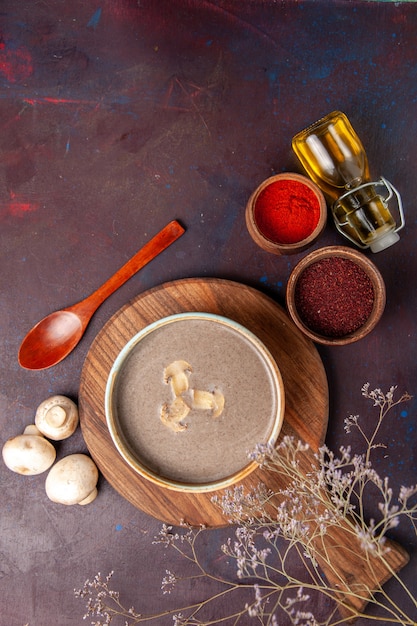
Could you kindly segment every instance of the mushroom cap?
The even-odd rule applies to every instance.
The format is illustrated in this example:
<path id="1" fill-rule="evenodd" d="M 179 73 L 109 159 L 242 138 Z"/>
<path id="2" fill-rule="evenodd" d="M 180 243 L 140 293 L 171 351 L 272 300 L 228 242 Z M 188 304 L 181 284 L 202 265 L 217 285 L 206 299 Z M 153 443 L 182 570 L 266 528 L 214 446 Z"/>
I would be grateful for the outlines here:
<path id="1" fill-rule="evenodd" d="M 2 450 L 2 454 L 5 465 L 11 470 L 19 474 L 26 475 L 36 475 L 44 472 L 50 468 L 54 462 L 56 457 L 56 451 L 53 445 L 41 435 L 31 434 L 22 434 L 9 439 L 4 445 Z"/>
<path id="2" fill-rule="evenodd" d="M 46 479 L 45 488 L 48 498 L 54 502 L 69 505 L 80 503 L 87 499 L 90 503 L 94 498 L 96 494 L 96 487 L 98 479 L 98 470 L 95 464 L 91 458 L 84 454 L 71 454 L 57 462 L 51 469 Z"/>
<path id="3" fill-rule="evenodd" d="M 55 395 L 45 400 L 38 406 L 35 417 L 35 423 L 41 433 L 50 439 L 57 441 L 65 439 L 72 435 L 78 426 L 79 418 L 77 405 L 68 397 L 60 395 Z"/>

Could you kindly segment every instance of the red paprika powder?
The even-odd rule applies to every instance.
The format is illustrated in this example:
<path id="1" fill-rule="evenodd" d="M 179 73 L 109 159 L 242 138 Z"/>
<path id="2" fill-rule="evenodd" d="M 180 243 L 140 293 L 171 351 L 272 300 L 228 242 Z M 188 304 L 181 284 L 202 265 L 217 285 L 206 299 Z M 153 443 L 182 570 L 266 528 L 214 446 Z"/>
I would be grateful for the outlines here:
<path id="1" fill-rule="evenodd" d="M 313 190 L 301 182 L 290 179 L 282 179 L 272 182 L 261 191 L 257 197 L 254 209 L 254 219 L 259 230 L 267 239 L 279 244 L 292 244 L 300 242 L 310 236 L 318 224 L 320 216 L 320 202 Z"/>

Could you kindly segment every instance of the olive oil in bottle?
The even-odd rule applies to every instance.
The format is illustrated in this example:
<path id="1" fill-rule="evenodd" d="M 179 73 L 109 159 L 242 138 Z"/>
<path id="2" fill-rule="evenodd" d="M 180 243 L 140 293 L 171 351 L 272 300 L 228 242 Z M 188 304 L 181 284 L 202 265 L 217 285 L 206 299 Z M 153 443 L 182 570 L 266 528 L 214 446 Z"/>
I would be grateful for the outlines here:
<path id="1" fill-rule="evenodd" d="M 379 252 L 400 240 L 397 233 L 404 225 L 404 220 L 401 199 L 398 193 L 386 179 L 382 178 L 376 182 L 371 182 L 367 157 L 361 142 L 345 114 L 339 111 L 335 111 L 295 135 L 292 141 L 293 149 L 310 178 L 322 189 L 332 203 L 332 212 L 336 227 L 342 234 L 358 246 L 364 248 L 370 247 L 373 252 Z M 388 207 L 388 203 L 392 196 L 396 198 L 397 206 L 402 220 L 398 228 Z"/>

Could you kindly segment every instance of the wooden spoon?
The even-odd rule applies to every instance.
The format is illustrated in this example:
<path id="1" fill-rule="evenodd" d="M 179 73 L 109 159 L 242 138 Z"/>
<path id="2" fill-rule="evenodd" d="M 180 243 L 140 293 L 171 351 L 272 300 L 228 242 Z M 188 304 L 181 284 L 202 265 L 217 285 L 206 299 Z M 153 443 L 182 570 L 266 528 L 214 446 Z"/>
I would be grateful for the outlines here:
<path id="1" fill-rule="evenodd" d="M 51 314 L 43 319 L 29 331 L 21 344 L 18 357 L 19 363 L 24 368 L 34 370 L 45 369 L 54 365 L 63 360 L 76 346 L 82 337 L 92 316 L 100 305 L 115 291 L 136 273 L 183 234 L 185 230 L 175 219 L 166 226 L 146 244 L 124 265 L 109 279 L 93 293 L 85 299 L 69 307 Z"/>

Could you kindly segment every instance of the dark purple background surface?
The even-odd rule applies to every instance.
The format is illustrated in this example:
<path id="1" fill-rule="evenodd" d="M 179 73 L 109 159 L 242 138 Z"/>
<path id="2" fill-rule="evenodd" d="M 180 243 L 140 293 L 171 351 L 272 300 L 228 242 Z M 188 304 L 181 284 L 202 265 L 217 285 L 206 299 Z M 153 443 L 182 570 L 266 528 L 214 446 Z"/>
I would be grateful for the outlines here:
<path id="1" fill-rule="evenodd" d="M 257 248 L 245 228 L 244 211 L 249 194 L 266 176 L 283 171 L 300 171 L 290 144 L 294 133 L 335 108 L 345 111 L 365 144 L 373 175 L 387 177 L 402 193 L 407 222 L 399 244 L 372 257 L 387 283 L 387 306 L 382 320 L 375 331 L 359 343 L 339 348 L 319 348 L 328 376 L 330 391 L 329 446 L 361 442 L 345 435 L 342 422 L 350 413 L 360 413 L 367 422 L 377 415 L 359 391 L 365 382 L 385 390 L 396 384 L 399 392 L 417 393 L 416 348 L 417 46 L 417 5 L 342 1 L 297 2 L 148 0 L 45 1 L 3 0 L 0 9 L 0 294 L 1 441 L 19 433 L 33 420 L 36 406 L 50 394 L 61 393 L 77 399 L 80 371 L 92 339 L 112 314 L 138 293 L 166 281 L 190 276 L 213 276 L 238 280 L 262 290 L 283 305 L 288 274 L 301 256 L 275 257 Z M 167 567 L 181 572 L 181 560 L 168 561 L 170 553 L 151 543 L 161 524 L 128 504 L 102 479 L 98 499 L 87 507 L 64 507 L 49 502 L 44 492 L 44 476 L 20 477 L 1 465 L 0 578 L 0 623 L 5 626 L 64 626 L 82 623 L 83 603 L 72 594 L 90 576 L 115 570 L 114 581 L 125 603 L 144 613 L 181 605 L 190 591 L 179 590 L 172 597 L 162 596 L 159 583 Z M 20 342 L 31 326 L 48 313 L 77 302 L 98 287 L 161 227 L 176 217 L 188 228 L 183 238 L 112 296 L 96 313 L 81 344 L 65 361 L 51 369 L 36 373 L 20 369 L 16 358 Z M 417 482 L 415 399 L 391 416 L 380 434 L 387 446 L 379 460 L 394 489 Z M 392 533 L 412 554 L 411 564 L 402 572 L 416 594 L 416 542 L 406 526 Z M 230 531 L 207 533 L 206 561 L 217 567 L 221 544 Z M 58 447 L 58 457 L 86 450 L 80 431 Z M 315 247 L 345 243 L 330 223 Z M 330 608 L 324 602 L 316 607 L 322 620 Z M 205 587 L 196 588 L 195 595 L 205 594 Z M 220 606 L 213 619 L 224 615 Z"/>

